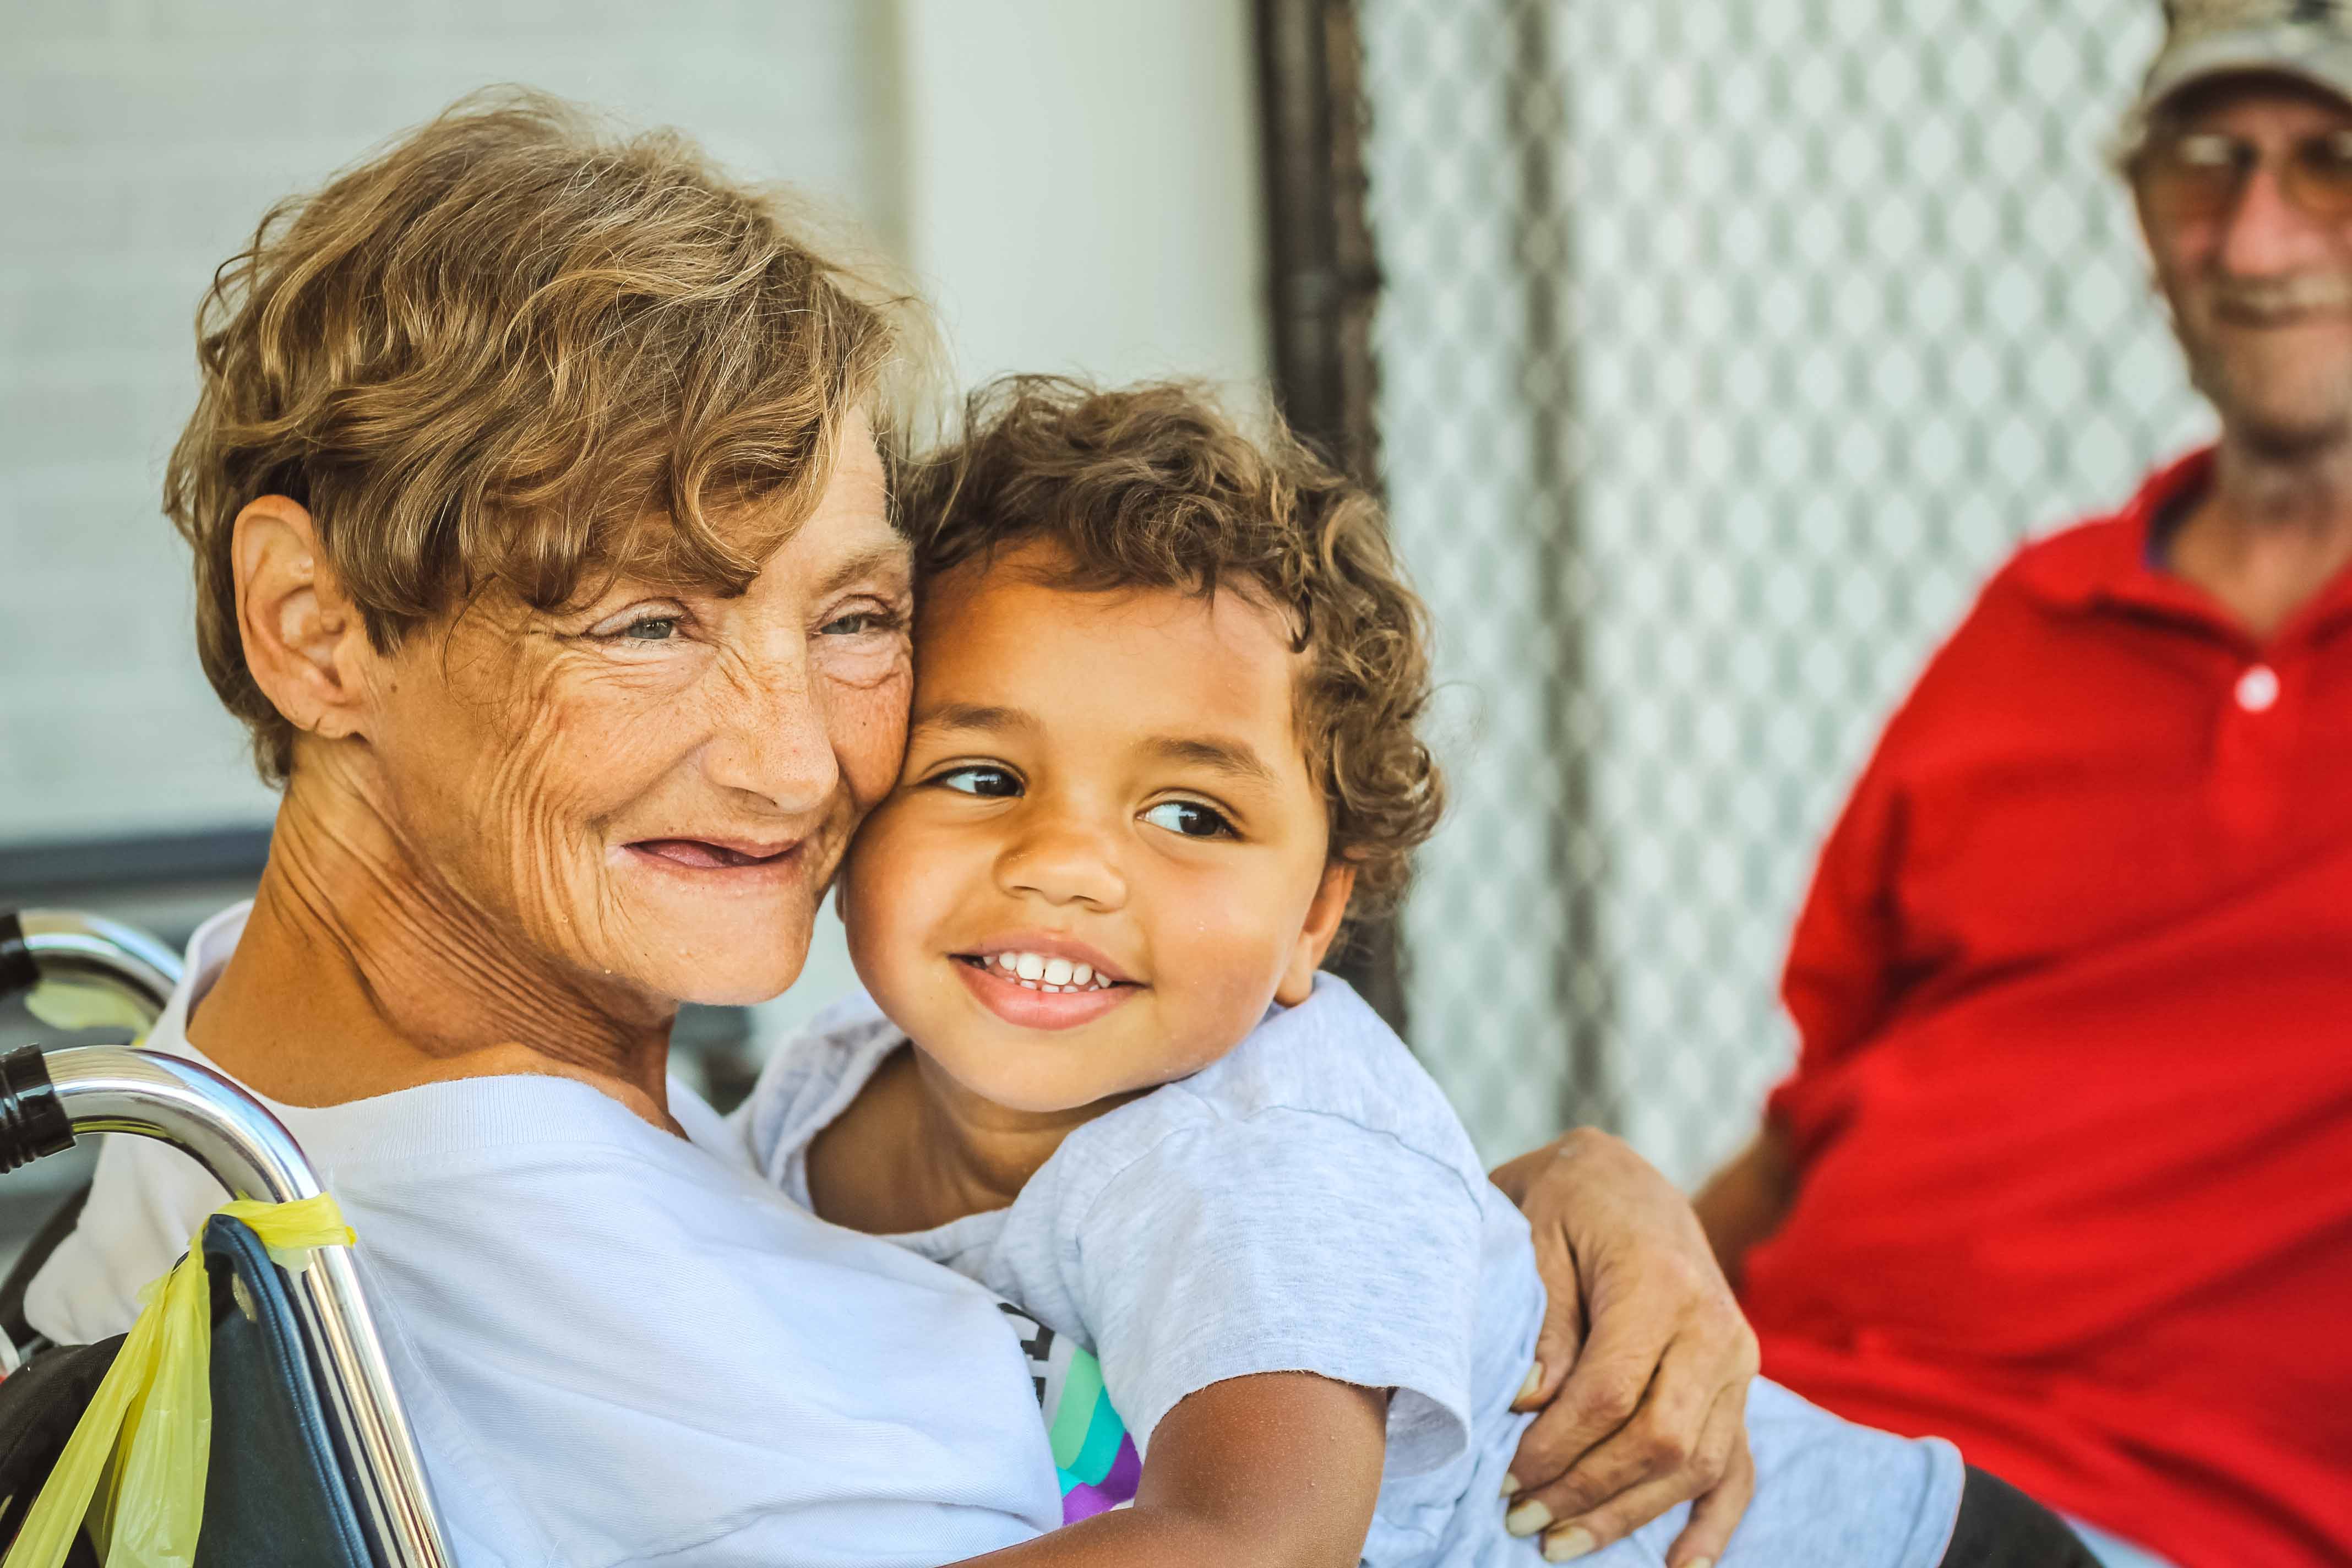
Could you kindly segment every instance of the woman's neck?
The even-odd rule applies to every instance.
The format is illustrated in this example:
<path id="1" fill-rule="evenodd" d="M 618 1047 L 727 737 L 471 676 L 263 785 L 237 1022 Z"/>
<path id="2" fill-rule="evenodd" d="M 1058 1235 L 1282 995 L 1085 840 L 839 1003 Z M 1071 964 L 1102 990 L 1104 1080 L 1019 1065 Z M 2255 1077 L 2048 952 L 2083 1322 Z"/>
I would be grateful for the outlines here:
<path id="1" fill-rule="evenodd" d="M 574 1078 L 607 1093 L 655 1125 L 677 1131 L 667 1110 L 666 1059 L 673 1007 L 558 971 L 534 956 L 413 853 L 360 791 L 303 788 L 298 780 L 281 808 L 250 919 L 227 965 L 188 1021 L 189 1039 L 214 1062 L 267 1097 L 297 1106 L 331 1105 L 448 1079 L 530 1073 Z"/>

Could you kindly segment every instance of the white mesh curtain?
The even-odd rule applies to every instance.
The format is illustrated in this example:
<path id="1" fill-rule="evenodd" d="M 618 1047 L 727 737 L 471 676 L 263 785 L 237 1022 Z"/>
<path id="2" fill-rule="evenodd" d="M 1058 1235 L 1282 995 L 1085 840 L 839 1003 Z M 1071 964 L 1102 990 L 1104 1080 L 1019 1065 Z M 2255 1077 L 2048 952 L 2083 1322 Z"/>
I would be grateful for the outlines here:
<path id="1" fill-rule="evenodd" d="M 1375 333 L 1386 480 L 1401 543 L 1439 619 L 1454 815 L 1427 855 L 1402 926 L 1412 1037 L 1493 1156 L 1529 1145 L 1570 1119 L 1614 1126 L 1687 1181 L 1741 1142 L 1793 1045 L 1776 997 L 1778 968 L 1815 850 L 1876 729 L 1983 577 L 2020 538 L 2124 498 L 2142 468 L 2205 428 L 2147 284 L 2127 202 L 2102 152 L 2158 33 L 2156 0 L 1360 0 L 1370 216 L 1384 282 Z"/>

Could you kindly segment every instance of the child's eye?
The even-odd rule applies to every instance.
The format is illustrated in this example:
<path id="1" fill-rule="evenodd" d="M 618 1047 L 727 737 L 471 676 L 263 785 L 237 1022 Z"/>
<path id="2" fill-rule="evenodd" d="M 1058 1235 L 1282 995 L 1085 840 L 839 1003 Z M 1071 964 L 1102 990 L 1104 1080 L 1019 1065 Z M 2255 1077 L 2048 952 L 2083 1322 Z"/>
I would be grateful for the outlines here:
<path id="1" fill-rule="evenodd" d="M 1020 780 L 1007 769 L 985 765 L 973 765 L 955 769 L 937 776 L 931 781 L 934 784 L 958 792 L 982 797 L 997 798 L 1017 796 L 1020 793 Z"/>
<path id="2" fill-rule="evenodd" d="M 1235 831 L 1227 818 L 1213 808 L 1195 801 L 1173 800 L 1157 805 L 1143 813 L 1141 819 L 1183 837 L 1199 838 L 1235 837 Z"/>

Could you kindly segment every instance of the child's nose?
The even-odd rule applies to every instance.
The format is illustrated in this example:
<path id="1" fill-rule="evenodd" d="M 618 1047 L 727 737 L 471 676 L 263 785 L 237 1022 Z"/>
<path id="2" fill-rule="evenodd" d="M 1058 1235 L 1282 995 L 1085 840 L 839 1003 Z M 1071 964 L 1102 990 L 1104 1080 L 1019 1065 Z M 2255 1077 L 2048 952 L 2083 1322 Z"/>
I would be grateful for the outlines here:
<path id="1" fill-rule="evenodd" d="M 1013 895 L 1038 898 L 1056 905 L 1077 903 L 1102 909 L 1115 909 L 1125 902 L 1126 885 L 1105 834 L 1087 825 L 1059 817 L 1032 822 L 1007 847 L 998 862 L 999 885 Z"/>

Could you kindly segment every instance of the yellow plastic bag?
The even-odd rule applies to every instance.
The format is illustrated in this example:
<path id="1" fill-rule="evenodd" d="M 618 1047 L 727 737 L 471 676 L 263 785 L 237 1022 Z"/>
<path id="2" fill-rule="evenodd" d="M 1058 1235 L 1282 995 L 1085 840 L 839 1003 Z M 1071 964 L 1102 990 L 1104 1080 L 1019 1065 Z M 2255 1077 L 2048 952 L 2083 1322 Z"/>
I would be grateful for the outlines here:
<path id="1" fill-rule="evenodd" d="M 210 1447 L 210 1296 L 199 1229 L 186 1256 L 164 1277 L 141 1291 L 141 1313 L 3 1560 L 0 1568 L 61 1568 L 77 1531 L 88 1522 L 101 1562 L 110 1568 L 191 1568 L 200 1531 Z M 299 1272 L 314 1247 L 355 1241 L 331 1195 L 321 1194 L 292 1204 L 233 1200 L 217 1210 L 249 1226 L 280 1266 Z"/>

